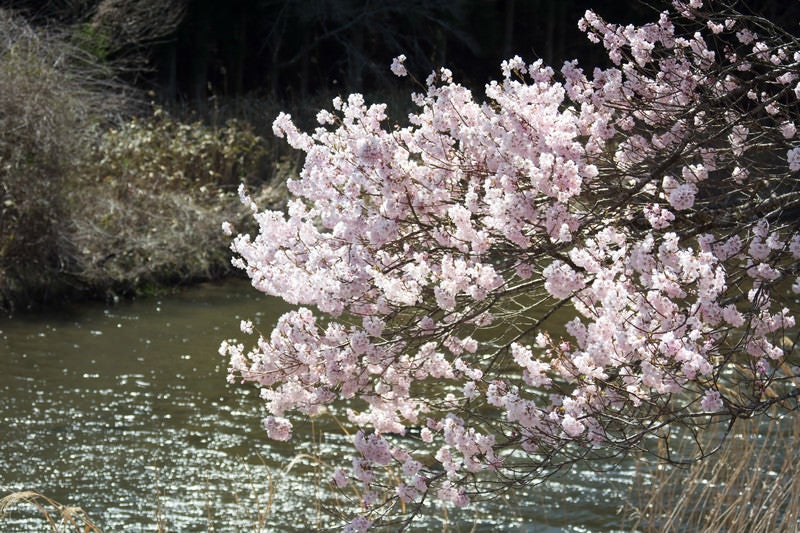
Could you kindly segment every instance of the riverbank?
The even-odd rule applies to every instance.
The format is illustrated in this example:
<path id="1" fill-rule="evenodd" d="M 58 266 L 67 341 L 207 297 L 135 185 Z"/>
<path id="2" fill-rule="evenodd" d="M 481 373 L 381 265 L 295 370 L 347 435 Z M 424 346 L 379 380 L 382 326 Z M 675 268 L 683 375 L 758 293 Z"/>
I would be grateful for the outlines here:
<path id="1" fill-rule="evenodd" d="M 231 275 L 229 239 L 220 229 L 224 220 L 246 230 L 251 218 L 235 192 L 243 182 L 264 207 L 279 207 L 282 200 L 281 185 L 298 164 L 281 141 L 263 138 L 280 105 L 269 101 L 216 102 L 201 114 L 175 108 L 170 112 L 147 101 L 149 96 L 119 80 L 113 65 L 86 51 L 85 44 L 63 29 L 33 26 L 11 13 L 0 9 L 0 311 L 34 309 L 72 300 L 91 299 L 110 300 Z"/>
<path id="2" fill-rule="evenodd" d="M 117 182 L 85 184 L 66 195 L 67 211 L 51 222 L 48 234 L 25 235 L 20 232 L 6 237 L 6 242 L 17 247 L 5 247 L 0 257 L 0 311 L 35 310 L 76 301 L 89 300 L 115 301 L 119 299 L 169 292 L 176 288 L 238 275 L 231 265 L 230 238 L 221 230 L 223 222 L 229 222 L 239 229 L 246 229 L 253 224 L 251 214 L 240 202 L 237 194 L 228 187 L 201 185 L 185 185 L 171 189 L 156 187 L 150 188 Z M 284 200 L 283 181 L 248 186 L 262 208 L 280 208 Z"/>
<path id="3" fill-rule="evenodd" d="M 219 278 L 231 274 L 229 239 L 220 228 L 225 220 L 240 228 L 249 228 L 251 215 L 239 200 L 235 189 L 243 182 L 264 207 L 279 207 L 282 200 L 281 185 L 285 179 L 281 172 L 286 166 L 246 124 L 231 120 L 217 127 L 199 121 L 181 122 L 158 108 L 143 119 L 132 117 L 86 139 L 79 150 L 59 156 L 55 167 L 44 162 L 46 147 L 36 142 L 37 134 L 30 131 L 30 146 L 12 146 L 17 153 L 2 170 L 2 197 L 0 206 L 0 310 L 33 309 L 73 300 L 94 299 L 109 300 L 162 290 L 168 287 Z"/>

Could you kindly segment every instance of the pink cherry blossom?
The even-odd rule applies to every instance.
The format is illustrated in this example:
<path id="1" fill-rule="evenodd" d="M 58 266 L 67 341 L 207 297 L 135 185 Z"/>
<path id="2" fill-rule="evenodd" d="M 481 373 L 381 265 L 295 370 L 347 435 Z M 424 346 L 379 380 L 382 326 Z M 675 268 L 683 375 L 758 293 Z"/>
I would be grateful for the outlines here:
<path id="1" fill-rule="evenodd" d="M 407 76 L 407 72 L 404 64 L 406 57 L 403 53 L 393 59 L 391 66 L 391 70 L 396 76 L 400 77 Z"/>
<path id="2" fill-rule="evenodd" d="M 281 417 L 269 416 L 264 420 L 264 425 L 270 438 L 279 441 L 288 441 L 291 437 L 292 425 L 290 421 Z"/>
<path id="3" fill-rule="evenodd" d="M 723 408 L 723 403 L 719 391 L 713 390 L 709 390 L 703 397 L 701 404 L 701 407 L 704 412 L 711 413 L 717 412 Z"/>
<path id="4" fill-rule="evenodd" d="M 273 131 L 306 155 L 302 172 L 286 184 L 291 196 L 286 211 L 261 211 L 242 187 L 241 199 L 251 210 L 259 231 L 233 239 L 234 264 L 245 271 L 256 289 L 296 305 L 263 334 L 247 320 L 240 325 L 250 344 L 228 339 L 219 348 L 229 361 L 229 381 L 253 383 L 262 389 L 269 438 L 290 440 L 293 421 L 333 412 L 352 439 L 352 455 L 323 458 L 334 486 L 359 485 L 358 509 L 345 512 L 344 528 L 359 532 L 379 522 L 385 509 L 408 507 L 411 518 L 429 498 L 460 507 L 498 489 L 544 476 L 581 458 L 614 454 L 638 446 L 656 432 L 666 446 L 711 427 L 727 428 L 728 421 L 793 404 L 798 354 L 785 346 L 783 337 L 796 334 L 800 224 L 797 218 L 800 159 L 793 126 L 800 120 L 800 85 L 793 86 L 800 45 L 767 21 L 728 9 L 718 14 L 713 3 L 676 1 L 653 22 L 639 26 L 612 24 L 589 10 L 577 24 L 590 41 L 604 47 L 612 66 L 588 71 L 572 60 L 557 69 L 516 56 L 502 63 L 500 78 L 487 84 L 481 97 L 457 82 L 447 68 L 429 75 L 406 124 L 387 124 L 387 108 L 356 94 L 334 100 L 312 133 L 301 132 L 286 113 L 276 118 Z M 399 55 L 390 68 L 397 75 L 408 74 Z"/>
<path id="5" fill-rule="evenodd" d="M 800 147 L 790 149 L 787 153 L 787 159 L 789 166 L 790 171 L 797 172 L 800 168 Z"/>

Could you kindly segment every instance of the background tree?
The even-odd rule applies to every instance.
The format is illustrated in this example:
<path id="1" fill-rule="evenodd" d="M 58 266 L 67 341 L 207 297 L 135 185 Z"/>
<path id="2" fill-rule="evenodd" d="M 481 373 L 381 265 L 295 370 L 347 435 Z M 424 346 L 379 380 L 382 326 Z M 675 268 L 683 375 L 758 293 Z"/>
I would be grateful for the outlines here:
<path id="1" fill-rule="evenodd" d="M 154 92 L 164 104 L 182 103 L 203 110 L 209 97 L 235 97 L 254 93 L 301 107 L 312 96 L 322 93 L 356 91 L 367 94 L 394 88 L 383 65 L 391 58 L 403 52 L 421 73 L 448 63 L 462 83 L 475 89 L 493 78 L 497 63 L 516 53 L 557 65 L 568 59 L 577 59 L 585 66 L 608 65 L 599 49 L 586 47 L 575 22 L 587 8 L 594 8 L 605 18 L 623 23 L 641 23 L 651 19 L 653 8 L 644 3 L 607 3 L 599 6 L 588 0 L 426 0 L 377 2 L 370 0 L 297 1 L 271 0 L 212 2 L 205 0 L 171 0 L 166 2 L 101 0 L 3 0 L 0 5 L 17 10 L 36 23 L 74 27 L 84 44 L 103 58 L 125 59 L 129 79 Z M 741 8 L 789 26 L 800 14 L 798 3 L 775 0 L 760 0 L 741 4 Z"/>
<path id="2" fill-rule="evenodd" d="M 704 431 L 729 432 L 738 419 L 762 414 L 773 405 L 796 410 L 798 397 L 797 304 L 800 239 L 798 224 L 800 153 L 796 129 L 800 113 L 800 42 L 777 24 L 723 2 L 678 2 L 647 25 L 611 25 L 589 10 L 578 24 L 591 41 L 603 44 L 610 66 L 585 73 L 576 62 L 565 62 L 558 73 L 540 61 L 525 63 L 518 56 L 502 63 L 503 79 L 489 84 L 482 104 L 444 68 L 431 75 L 413 100 L 420 107 L 405 127 L 384 127 L 386 106 L 366 104 L 359 93 L 333 102 L 333 112 L 321 111 L 313 134 L 301 133 L 286 114 L 278 117 L 273 129 L 307 155 L 302 174 L 287 185 L 292 196 L 287 213 L 260 212 L 243 191 L 259 225 L 259 235 L 235 238 L 236 264 L 246 271 L 257 289 L 304 306 L 283 316 L 270 334 L 259 334 L 252 348 L 227 340 L 219 350 L 231 358 L 230 379 L 259 384 L 270 413 L 264 424 L 272 439 L 291 438 L 290 412 L 316 416 L 326 408 L 345 412 L 355 435 L 353 460 L 331 472 L 331 482 L 348 494 L 352 483 L 360 495 L 346 528 L 361 531 L 376 521 L 408 523 L 431 496 L 458 506 L 542 479 L 578 461 L 607 461 L 636 449 L 670 462 L 698 460 L 715 451 L 697 436 Z M 691 453 L 676 458 L 673 443 L 687 439 L 697 444 Z M 395 75 L 408 75 L 401 56 L 391 65 Z M 244 321 L 241 330 L 253 334 L 253 323 Z"/>

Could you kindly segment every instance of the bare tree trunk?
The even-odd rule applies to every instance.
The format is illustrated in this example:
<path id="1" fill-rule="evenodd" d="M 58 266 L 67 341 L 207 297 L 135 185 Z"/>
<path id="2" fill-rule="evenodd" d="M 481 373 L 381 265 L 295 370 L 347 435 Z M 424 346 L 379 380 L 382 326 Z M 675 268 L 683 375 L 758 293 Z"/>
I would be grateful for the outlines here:
<path id="1" fill-rule="evenodd" d="M 361 91 L 363 80 L 364 61 L 363 54 L 364 40 L 363 29 L 357 27 L 354 31 L 350 32 L 351 36 L 347 48 L 347 90 L 357 92 Z"/>
<path id="2" fill-rule="evenodd" d="M 247 56 L 247 11 L 242 7 L 236 17 L 233 40 L 234 44 L 232 52 L 230 71 L 230 90 L 233 95 L 241 95 L 244 91 L 244 74 Z"/>
<path id="3" fill-rule="evenodd" d="M 210 48 L 212 11 L 210 2 L 206 0 L 201 0 L 195 3 L 194 17 L 193 46 L 194 53 L 191 58 L 190 75 L 190 97 L 201 110 L 205 107 L 207 97 L 208 71 Z"/>
<path id="4" fill-rule="evenodd" d="M 177 97 L 177 49 L 176 42 L 173 41 L 167 44 L 161 56 L 161 64 L 162 81 L 160 93 L 162 102 L 174 103 Z"/>
<path id="5" fill-rule="evenodd" d="M 514 42 L 514 28 L 515 6 L 515 0 L 506 0 L 505 6 L 504 37 L 502 53 L 504 58 L 509 58 L 514 52 L 513 48 Z"/>

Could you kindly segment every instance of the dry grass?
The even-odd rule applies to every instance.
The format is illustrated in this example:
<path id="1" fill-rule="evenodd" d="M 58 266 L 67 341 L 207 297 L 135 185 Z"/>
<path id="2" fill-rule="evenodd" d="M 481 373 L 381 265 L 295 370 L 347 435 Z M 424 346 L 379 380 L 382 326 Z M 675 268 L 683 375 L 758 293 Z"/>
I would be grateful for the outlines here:
<path id="1" fill-rule="evenodd" d="M 0 500 L 0 522 L 14 510 L 22 511 L 21 507 L 33 508 L 46 523 L 50 531 L 61 533 L 73 532 L 80 533 L 101 533 L 101 531 L 80 507 L 67 506 L 37 492 L 33 491 L 22 491 L 9 494 Z"/>
<path id="2" fill-rule="evenodd" d="M 633 509 L 626 509 L 634 520 L 633 529 L 646 532 L 683 531 L 711 533 L 735 531 L 746 531 L 754 533 L 793 532 L 800 530 L 800 469 L 794 447 L 800 437 L 800 417 L 790 414 L 766 420 L 752 419 L 740 421 L 739 431 L 728 440 L 717 454 L 686 469 L 663 467 L 651 473 L 640 473 L 633 487 Z"/>

